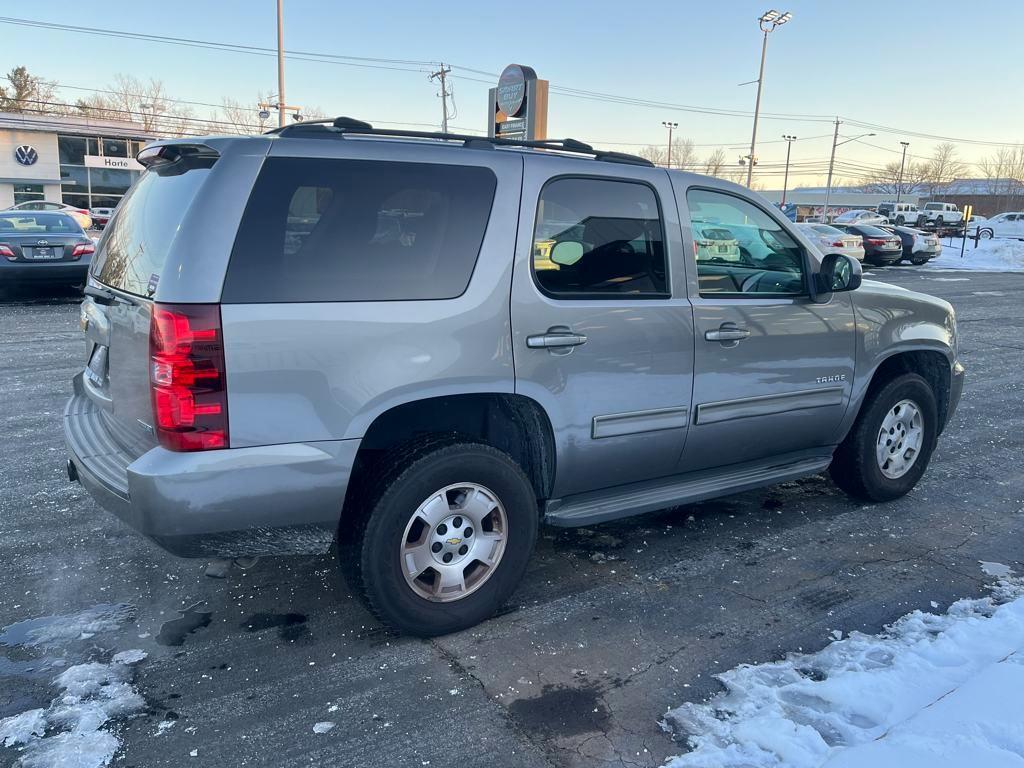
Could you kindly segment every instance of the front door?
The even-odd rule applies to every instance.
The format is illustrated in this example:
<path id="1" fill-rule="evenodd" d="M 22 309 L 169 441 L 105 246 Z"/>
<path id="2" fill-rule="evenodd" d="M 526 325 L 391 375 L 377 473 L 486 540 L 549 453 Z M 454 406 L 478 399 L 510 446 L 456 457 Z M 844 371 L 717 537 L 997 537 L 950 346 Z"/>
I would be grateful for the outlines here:
<path id="1" fill-rule="evenodd" d="M 525 158 L 524 182 L 511 305 L 516 391 L 539 402 L 550 416 L 558 450 L 554 493 L 556 497 L 673 474 L 677 466 L 688 426 L 692 380 L 693 335 L 691 309 L 685 295 L 681 265 L 681 231 L 666 171 L 624 165 L 614 179 L 599 177 L 600 166 L 576 159 Z"/>
<path id="2" fill-rule="evenodd" d="M 739 245 L 735 253 L 720 257 L 694 245 L 689 288 L 694 312 L 695 340 L 693 416 L 680 472 L 731 465 L 834 444 L 850 395 L 854 372 L 855 318 L 849 293 L 836 293 L 827 304 L 812 303 L 807 288 L 813 258 L 768 208 L 738 192 L 684 186 L 685 180 L 675 180 L 682 219 L 691 223 L 690 233 L 709 229 L 726 230 Z"/>

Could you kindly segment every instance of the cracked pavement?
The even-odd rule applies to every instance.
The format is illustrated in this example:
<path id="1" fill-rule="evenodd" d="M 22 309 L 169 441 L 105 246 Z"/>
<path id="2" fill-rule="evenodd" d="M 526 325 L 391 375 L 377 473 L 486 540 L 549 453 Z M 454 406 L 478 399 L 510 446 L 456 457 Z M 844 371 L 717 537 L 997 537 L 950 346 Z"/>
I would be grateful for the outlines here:
<path id="1" fill-rule="evenodd" d="M 654 766 L 684 749 L 658 726 L 666 709 L 716 692 L 715 672 L 825 646 L 832 630 L 874 632 L 907 611 L 982 593 L 986 580 L 977 561 L 998 561 L 1024 571 L 1023 367 L 1024 274 L 946 273 L 910 267 L 875 271 L 875 278 L 946 297 L 957 309 L 968 376 L 963 400 L 920 486 L 893 504 L 873 506 L 852 501 L 817 477 L 588 529 L 544 529 L 526 581 L 500 616 L 468 631 L 429 641 L 396 637 L 382 629 L 352 596 L 330 557 L 274 558 L 218 581 L 203 576 L 204 563 L 175 559 L 130 532 L 64 478 L 60 414 L 82 354 L 75 299 L 29 296 L 0 306 L 0 355 L 6 390 L 0 409 L 3 472 L 0 476 L 0 552 L 6 567 L 0 590 L 0 625 L 121 602 L 135 606 L 135 620 L 65 653 L 94 655 L 141 647 L 150 657 L 136 668 L 135 685 L 148 701 L 146 714 L 119 725 L 123 766 L 324 765 L 399 766 Z M 54 691 L 7 660 L 18 650 L 0 647 L 0 717 L 47 704 Z M 18 756 L 0 747 L 0 766 Z M 318 722 L 334 722 L 332 730 L 314 734 Z"/>

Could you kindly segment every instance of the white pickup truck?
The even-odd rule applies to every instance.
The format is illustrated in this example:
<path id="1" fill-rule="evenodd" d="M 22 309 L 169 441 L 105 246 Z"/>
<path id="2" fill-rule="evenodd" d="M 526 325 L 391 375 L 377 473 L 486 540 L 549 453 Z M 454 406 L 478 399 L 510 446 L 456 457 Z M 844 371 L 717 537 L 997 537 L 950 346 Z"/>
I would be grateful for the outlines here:
<path id="1" fill-rule="evenodd" d="M 921 211 L 924 217 L 924 223 L 940 226 L 957 225 L 963 223 L 963 214 L 958 208 L 956 204 L 940 202 L 927 202 Z"/>

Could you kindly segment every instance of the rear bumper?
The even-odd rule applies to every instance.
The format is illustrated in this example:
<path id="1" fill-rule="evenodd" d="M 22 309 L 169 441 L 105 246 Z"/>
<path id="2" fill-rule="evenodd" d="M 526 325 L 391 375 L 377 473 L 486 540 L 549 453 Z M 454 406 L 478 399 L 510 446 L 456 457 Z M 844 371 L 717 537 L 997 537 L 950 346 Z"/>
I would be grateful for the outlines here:
<path id="1" fill-rule="evenodd" d="M 0 284 L 30 283 L 84 283 L 89 267 L 90 261 L 66 262 L 59 261 L 47 262 L 12 262 L 0 258 Z"/>
<path id="2" fill-rule="evenodd" d="M 231 557 L 325 552 L 335 537 L 359 440 L 298 443 L 178 454 L 156 446 L 133 460 L 116 447 L 98 409 L 76 383 L 76 394 L 68 403 L 64 416 L 65 440 L 73 474 L 101 506 L 169 552 L 184 557 Z"/>

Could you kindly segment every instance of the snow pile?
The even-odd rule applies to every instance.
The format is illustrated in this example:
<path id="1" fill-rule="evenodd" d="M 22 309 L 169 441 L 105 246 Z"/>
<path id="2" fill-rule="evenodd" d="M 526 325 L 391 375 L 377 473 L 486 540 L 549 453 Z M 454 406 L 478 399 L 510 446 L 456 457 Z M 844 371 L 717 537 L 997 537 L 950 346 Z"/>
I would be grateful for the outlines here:
<path id="1" fill-rule="evenodd" d="M 1024 271 L 1024 242 L 1014 239 L 1001 239 L 981 240 L 975 250 L 973 239 L 968 239 L 962 260 L 960 256 L 961 238 L 952 238 L 952 246 L 949 239 L 942 238 L 942 251 L 939 257 L 928 262 L 929 266 L 950 269 L 961 269 L 981 271 Z"/>
<path id="2" fill-rule="evenodd" d="M 898 620 L 877 637 L 855 632 L 813 654 L 792 654 L 780 662 L 741 666 L 719 676 L 727 691 L 702 704 L 689 703 L 666 713 L 662 726 L 689 745 L 692 751 L 669 760 L 666 768 L 807 768 L 827 765 L 836 768 L 931 768 L 977 764 L 988 767 L 1024 764 L 1024 594 L 1024 579 L 1011 577 L 999 581 L 988 598 L 957 600 L 943 616 L 916 611 Z"/>
<path id="3" fill-rule="evenodd" d="M 4 627 L 0 637 L 0 645 L 33 647 L 38 646 L 53 646 L 71 641 L 91 638 L 97 633 L 114 630 L 134 618 L 134 608 L 126 604 L 101 604 L 85 610 L 77 614 L 53 616 L 31 619 Z"/>
<path id="4" fill-rule="evenodd" d="M 131 683 L 132 671 L 130 666 L 143 660 L 147 656 L 142 650 L 130 650 L 115 655 L 109 663 L 90 662 L 69 667 L 53 681 L 62 690 L 46 709 L 35 709 L 0 720 L 0 744 L 18 749 L 21 753 L 18 765 L 24 768 L 102 768 L 110 763 L 119 746 L 118 737 L 102 728 L 110 719 L 140 713 L 146 703 Z"/>

